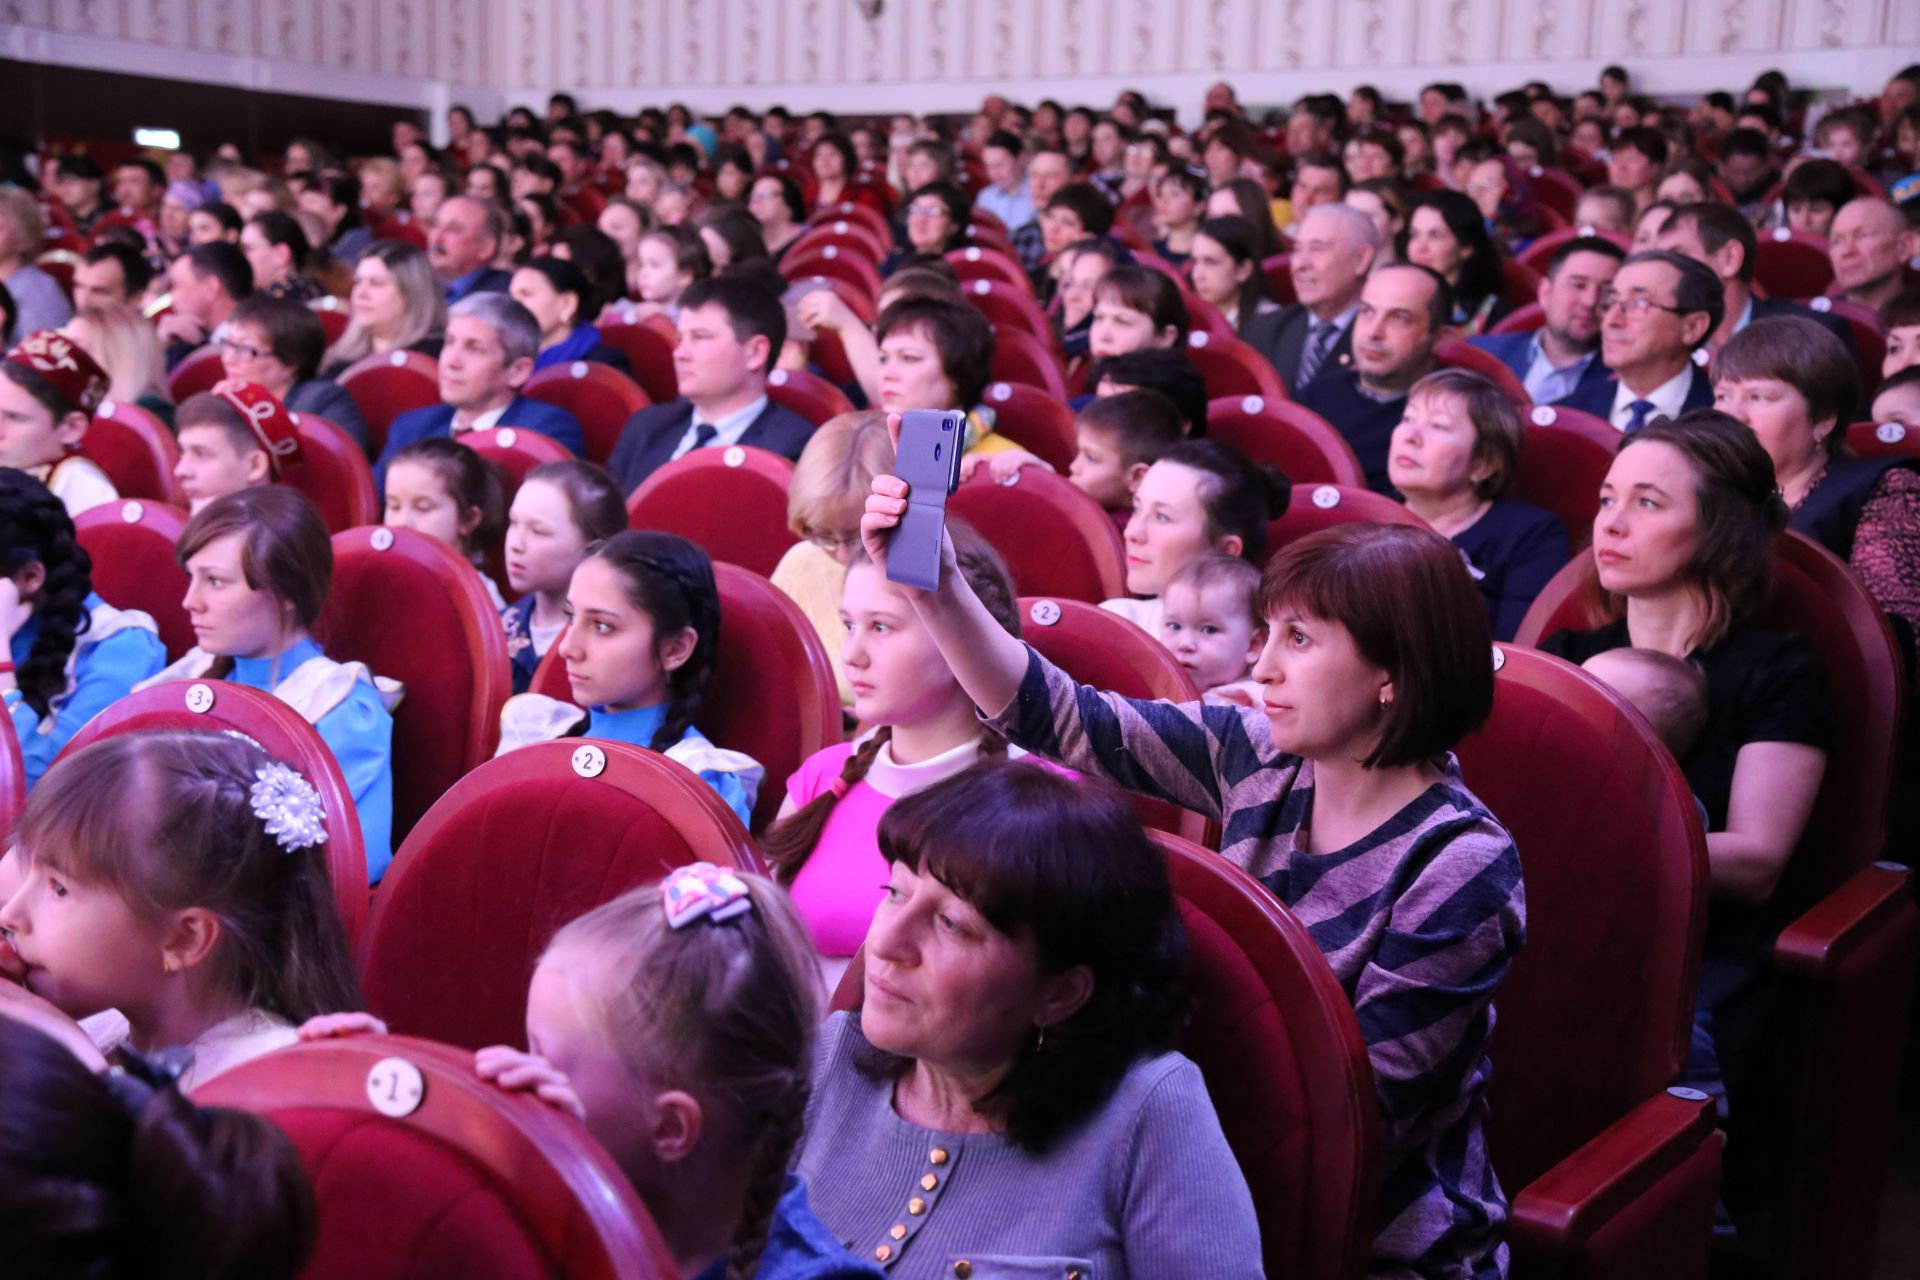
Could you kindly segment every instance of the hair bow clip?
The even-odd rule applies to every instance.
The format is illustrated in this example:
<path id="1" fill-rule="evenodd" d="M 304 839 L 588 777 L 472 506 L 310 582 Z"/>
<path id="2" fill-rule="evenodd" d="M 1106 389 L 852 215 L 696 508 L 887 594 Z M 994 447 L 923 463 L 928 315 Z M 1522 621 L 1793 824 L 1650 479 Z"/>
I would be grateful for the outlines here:
<path id="1" fill-rule="evenodd" d="M 304 777 L 283 762 L 273 761 L 256 769 L 254 782 L 248 791 L 252 812 L 262 823 L 267 834 L 275 839 L 282 851 L 288 853 L 324 843 L 326 839 L 325 810 L 320 795 Z"/>
<path id="2" fill-rule="evenodd" d="M 668 875 L 663 887 L 663 902 L 669 927 L 677 930 L 698 919 L 705 918 L 717 924 L 746 913 L 753 906 L 748 884 L 731 871 L 705 862 L 698 862 L 675 870 Z"/>

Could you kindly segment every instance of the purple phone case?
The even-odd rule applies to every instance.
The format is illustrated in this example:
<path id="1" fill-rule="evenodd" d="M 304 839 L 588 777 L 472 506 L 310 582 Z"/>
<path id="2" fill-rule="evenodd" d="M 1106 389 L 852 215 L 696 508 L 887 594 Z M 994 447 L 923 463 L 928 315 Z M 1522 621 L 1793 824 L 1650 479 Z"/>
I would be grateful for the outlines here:
<path id="1" fill-rule="evenodd" d="M 960 455 L 964 448 L 965 418 L 960 413 L 909 411 L 903 415 L 895 473 L 909 484 L 908 507 L 888 544 L 887 571 L 889 580 L 929 591 L 937 590 L 947 497 L 957 481 Z"/>

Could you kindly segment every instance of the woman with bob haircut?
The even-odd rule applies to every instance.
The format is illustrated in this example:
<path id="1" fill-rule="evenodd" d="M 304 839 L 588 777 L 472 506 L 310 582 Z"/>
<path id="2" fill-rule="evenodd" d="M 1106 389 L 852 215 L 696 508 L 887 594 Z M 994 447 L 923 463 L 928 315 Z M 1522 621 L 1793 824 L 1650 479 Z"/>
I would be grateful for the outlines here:
<path id="1" fill-rule="evenodd" d="M 818 1044 L 814 1086 L 797 1163 L 820 1219 L 858 1255 L 904 1278 L 967 1275 L 1260 1276 L 1259 1229 L 1245 1180 L 1226 1142 L 1197 1066 L 1173 1050 L 1185 1021 L 1186 941 L 1162 857 L 1119 790 L 1003 759 L 985 761 L 891 804 L 877 829 L 889 876 L 865 943 L 862 1009 L 830 1017 Z"/>
<path id="2" fill-rule="evenodd" d="M 873 334 L 878 347 L 878 405 L 891 414 L 914 409 L 966 411 L 965 451 L 969 454 L 989 454 L 1016 448 L 1013 442 L 994 432 L 995 412 L 981 402 L 991 378 L 995 349 L 994 331 L 982 314 L 968 304 L 930 297 L 906 297 L 881 311 Z"/>
<path id="3" fill-rule="evenodd" d="M 1463 784 L 1450 750 L 1491 713 L 1493 684 L 1487 611 L 1454 546 L 1428 529 L 1347 524 L 1282 547 L 1267 565 L 1257 601 L 1269 635 L 1252 675 L 1265 687 L 1260 708 L 1136 701 L 1080 684 L 998 626 L 957 573 L 950 543 L 943 551 L 940 589 L 905 593 L 987 724 L 1027 750 L 1220 820 L 1225 857 L 1261 879 L 1311 930 L 1353 1003 L 1374 1071 L 1385 1128 L 1385 1173 L 1372 1266 L 1377 1271 L 1480 1276 L 1505 1275 L 1507 1202 L 1490 1165 L 1485 1132 L 1493 1000 L 1525 933 L 1519 856 L 1507 832 Z M 867 552 L 879 564 L 905 505 L 906 483 L 888 475 L 876 480 L 861 528 Z"/>

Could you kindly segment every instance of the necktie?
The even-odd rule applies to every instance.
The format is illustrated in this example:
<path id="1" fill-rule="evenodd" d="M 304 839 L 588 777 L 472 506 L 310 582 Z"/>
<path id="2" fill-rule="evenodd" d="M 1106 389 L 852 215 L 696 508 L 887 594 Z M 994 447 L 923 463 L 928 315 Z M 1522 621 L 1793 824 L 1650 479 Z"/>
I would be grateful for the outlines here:
<path id="1" fill-rule="evenodd" d="M 710 444 L 717 437 L 717 428 L 711 424 L 701 423 L 696 427 L 694 440 L 689 452 L 702 448 Z"/>
<path id="2" fill-rule="evenodd" d="M 1319 368 L 1329 353 L 1338 335 L 1338 326 L 1331 321 L 1316 321 L 1312 328 L 1300 362 L 1297 385 L 1303 387 L 1312 381 Z"/>
<path id="3" fill-rule="evenodd" d="M 1652 401 L 1642 399 L 1637 399 L 1628 405 L 1629 419 L 1624 429 L 1625 434 L 1631 434 L 1645 425 L 1649 415 L 1655 407 Z"/>

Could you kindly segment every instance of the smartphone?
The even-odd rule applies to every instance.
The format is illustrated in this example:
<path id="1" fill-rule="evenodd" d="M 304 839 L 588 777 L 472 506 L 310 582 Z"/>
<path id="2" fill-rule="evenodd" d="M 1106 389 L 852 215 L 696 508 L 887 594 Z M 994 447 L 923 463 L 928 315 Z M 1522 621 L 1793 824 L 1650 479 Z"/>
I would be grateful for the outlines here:
<path id="1" fill-rule="evenodd" d="M 941 547 L 945 536 L 945 513 L 948 496 L 957 488 L 965 436 L 965 415 L 958 411 L 909 410 L 903 414 L 894 472 L 909 485 L 908 506 L 890 540 L 887 553 L 888 580 L 929 591 L 938 589 Z"/>

